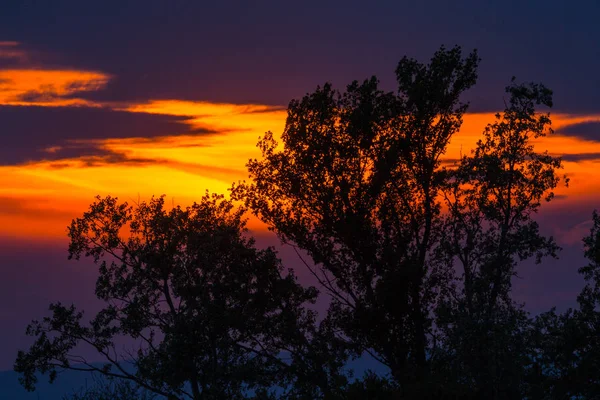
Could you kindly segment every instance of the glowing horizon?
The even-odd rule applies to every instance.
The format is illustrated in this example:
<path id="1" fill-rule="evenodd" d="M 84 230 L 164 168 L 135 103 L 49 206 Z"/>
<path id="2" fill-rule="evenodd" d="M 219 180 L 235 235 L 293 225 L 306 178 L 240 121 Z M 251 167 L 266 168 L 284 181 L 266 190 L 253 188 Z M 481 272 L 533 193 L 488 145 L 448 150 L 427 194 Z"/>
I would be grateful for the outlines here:
<path id="1" fill-rule="evenodd" d="M 146 137 L 143 131 L 132 132 L 124 138 L 116 138 L 107 133 L 103 139 L 88 139 L 83 131 L 81 138 L 53 144 L 39 149 L 49 159 L 37 159 L 25 163 L 0 166 L 0 200 L 4 206 L 0 214 L 0 236 L 48 238 L 64 237 L 67 224 L 86 210 L 96 195 L 110 195 L 126 200 L 146 199 L 164 194 L 181 206 L 189 205 L 206 191 L 226 194 L 232 183 L 248 178 L 245 165 L 248 159 L 261 157 L 255 143 L 267 131 L 272 131 L 276 137 L 284 130 L 286 115 L 286 107 L 257 104 L 240 104 L 174 99 L 148 99 L 144 101 L 122 102 L 92 101 L 81 95 L 105 89 L 114 77 L 107 73 L 69 68 L 44 68 L 30 63 L 28 55 L 17 42 L 0 42 L 0 57 L 12 58 L 23 64 L 0 70 L 0 106 L 17 107 L 63 107 L 101 108 L 126 113 L 178 117 L 181 130 L 160 136 Z M 557 113 L 551 116 L 556 133 L 536 141 L 536 149 L 556 155 L 576 156 L 564 162 L 564 171 L 571 179 L 570 189 L 558 188 L 557 193 L 570 204 L 590 203 L 600 191 L 600 181 L 592 178 L 600 163 L 600 142 L 560 134 L 561 130 L 571 125 L 600 121 L 600 114 L 581 115 Z M 445 158 L 451 160 L 470 151 L 486 125 L 493 122 L 495 113 L 466 113 L 461 131 L 450 141 Z M 86 146 L 95 150 L 97 154 L 59 157 L 60 151 L 69 147 Z M 263 229 L 262 225 L 252 218 L 250 228 Z M 592 155 L 578 160 L 580 155 Z"/>
<path id="2" fill-rule="evenodd" d="M 276 122 L 273 132 L 281 132 L 285 119 L 285 111 L 268 111 L 261 131 L 255 113 L 250 117 L 251 124 L 244 124 L 244 112 L 236 115 L 238 125 L 230 124 L 219 134 L 172 136 L 144 140 L 140 138 L 94 140 L 98 148 L 123 157 L 118 161 L 107 160 L 101 156 L 67 158 L 50 161 L 39 161 L 0 167 L 1 196 L 5 199 L 9 198 L 20 204 L 19 208 L 1 216 L 0 234 L 47 236 L 63 235 L 66 224 L 85 210 L 96 194 L 117 196 L 124 200 L 141 198 L 146 199 L 163 194 L 175 199 L 177 204 L 189 205 L 206 191 L 226 194 L 232 183 L 247 178 L 246 163 L 248 159 L 261 156 L 255 145 L 260 135 Z M 593 160 L 565 161 L 565 173 L 569 175 L 572 183 L 569 189 L 558 188 L 557 194 L 565 194 L 572 200 L 582 200 L 600 189 L 600 183 L 590 179 L 600 162 Z M 546 149 L 552 154 L 563 155 L 600 152 L 600 143 L 555 134 L 539 141 L 536 146 L 539 150 Z M 473 145 L 479 136 L 474 130 L 491 121 L 492 113 L 480 114 L 466 114 L 463 128 L 452 140 L 445 158 L 450 159 L 458 158 L 461 148 L 464 155 Z M 557 125 L 570 122 L 569 116 L 556 116 Z M 204 117 L 196 116 L 193 123 L 211 121 L 215 116 Z M 60 221 L 64 221 L 53 230 L 48 221 Z M 222 123 L 217 127 L 222 130 L 226 124 Z M 27 229 L 18 230 L 26 225 Z M 229 110 L 231 105 L 224 105 Z"/>

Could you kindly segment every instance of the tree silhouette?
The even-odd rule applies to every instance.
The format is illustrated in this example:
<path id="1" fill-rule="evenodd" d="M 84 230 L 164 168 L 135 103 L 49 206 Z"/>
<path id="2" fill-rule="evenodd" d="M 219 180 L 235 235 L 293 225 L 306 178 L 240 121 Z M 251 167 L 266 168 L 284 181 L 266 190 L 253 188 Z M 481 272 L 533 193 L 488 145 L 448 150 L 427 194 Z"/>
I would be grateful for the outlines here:
<path id="1" fill-rule="evenodd" d="M 336 362 L 311 358 L 312 347 L 319 345 L 319 333 L 315 325 L 315 314 L 302 306 L 315 300 L 317 290 L 299 286 L 292 271 L 285 273 L 273 249 L 256 250 L 253 239 L 247 237 L 243 212 L 221 196 L 207 196 L 187 209 L 177 207 L 167 212 L 162 196 L 134 207 L 110 197 L 99 198 L 82 217 L 73 221 L 69 229 L 69 258 L 90 257 L 100 266 L 95 295 L 107 305 L 86 324 L 82 313 L 73 306 L 51 304 L 52 316 L 31 324 L 26 331 L 37 339 L 28 352 L 20 351 L 14 369 L 23 374 L 22 383 L 31 391 L 37 379 L 35 372 L 49 372 L 51 382 L 62 369 L 94 371 L 107 376 L 129 380 L 140 388 L 171 398 L 214 399 L 272 398 L 275 385 L 284 388 L 292 381 L 302 386 L 302 379 L 318 380 L 318 373 Z M 92 346 L 105 361 L 102 365 L 92 363 L 77 354 L 80 345 Z M 115 342 L 124 336 L 135 339 L 140 345 L 133 351 L 120 352 Z M 320 354 L 327 354 L 327 343 L 320 348 Z M 319 361 L 318 369 L 308 362 Z M 280 354 L 287 351 L 289 362 Z M 133 372 L 125 366 L 133 363 Z M 308 369 L 317 376 L 308 376 Z"/>
<path id="2" fill-rule="evenodd" d="M 513 77 L 513 83 L 505 89 L 511 99 L 502 115 L 498 114 L 494 123 L 488 125 L 471 155 L 462 158 L 457 168 L 449 172 L 447 190 L 443 193 L 447 209 L 444 241 L 442 256 L 447 258 L 448 262 L 459 267 L 461 285 L 450 293 L 438 308 L 437 326 L 442 349 L 433 359 L 446 378 L 453 377 L 464 382 L 463 391 L 477 393 L 476 397 L 495 398 L 520 398 L 527 364 L 528 346 L 525 333 L 529 328 L 528 315 L 510 298 L 511 278 L 516 275 L 517 262 L 535 256 L 537 263 L 545 256 L 555 256 L 559 248 L 551 237 L 547 238 L 540 234 L 538 224 L 533 218 L 544 200 L 549 201 L 554 197 L 553 190 L 560 181 L 557 171 L 562 167 L 561 159 L 535 151 L 532 141 L 551 132 L 549 114 L 535 112 L 538 105 L 552 106 L 552 93 L 541 84 L 517 85 Z"/>
<path id="3" fill-rule="evenodd" d="M 35 342 L 27 352 L 20 351 L 15 366 L 25 387 L 33 390 L 38 372 L 49 373 L 51 382 L 62 369 L 92 371 L 117 380 L 119 386 L 81 395 L 93 398 L 113 393 L 129 396 L 139 390 L 173 399 L 414 399 L 429 398 L 544 399 L 600 396 L 600 312 L 600 216 L 594 212 L 592 233 L 583 240 L 590 264 L 580 270 L 588 283 L 578 298 L 579 308 L 559 315 L 553 310 L 533 318 L 511 298 L 511 283 L 522 260 L 555 257 L 560 249 L 552 237 L 543 236 L 534 217 L 544 202 L 551 201 L 560 178 L 561 159 L 533 147 L 536 140 L 552 132 L 550 116 L 539 108 L 552 106 L 552 92 L 542 84 L 509 84 L 505 109 L 485 128 L 473 151 L 453 163 L 443 159 L 451 139 L 459 129 L 468 106 L 460 98 L 476 82 L 479 59 L 476 51 L 464 56 L 460 47 L 439 49 L 427 65 L 404 57 L 396 68 L 397 92 L 383 92 L 375 76 L 361 83 L 354 81 L 341 93 L 328 84 L 290 104 L 280 146 L 269 131 L 258 143 L 263 158 L 248 161 L 249 181 L 232 185 L 232 201 L 208 193 L 191 207 L 165 210 L 163 197 L 131 206 L 111 197 L 99 198 L 82 217 L 71 222 L 69 258 L 91 257 L 100 268 L 95 293 L 106 306 L 88 321 L 74 305 L 51 304 L 52 315 L 27 327 Z M 285 272 L 273 248 L 257 249 L 245 226 L 246 206 L 286 243 L 291 245 L 331 299 L 326 315 L 321 318 L 308 306 L 318 298 L 317 288 L 299 286 L 292 270 Z M 390 370 L 385 376 L 369 372 L 354 381 L 345 369 L 347 359 L 367 353 Z M 81 345 L 91 346 L 104 360 L 93 364 L 78 353 Z M 116 345 L 123 336 L 136 341 L 135 350 L 119 352 Z M 243 200 L 245 208 L 233 207 L 236 200 Z"/>
<path id="4" fill-rule="evenodd" d="M 551 105 L 551 92 L 540 85 L 511 85 L 506 91 L 512 96 L 503 115 L 487 128 L 473 155 L 462 159 L 456 167 L 444 167 L 442 157 L 452 136 L 459 130 L 468 105 L 460 101 L 461 94 L 475 83 L 478 60 L 476 51 L 463 58 L 460 47 L 447 50 L 442 47 L 427 65 L 403 57 L 396 70 L 398 93 L 381 92 L 376 78 L 350 84 L 342 94 L 327 84 L 290 105 L 280 148 L 270 132 L 259 141 L 263 159 L 248 161 L 251 182 L 234 185 L 232 193 L 273 229 L 284 242 L 306 251 L 314 262 L 308 266 L 333 299 L 327 317 L 342 332 L 340 336 L 357 355 L 366 351 L 389 368 L 400 397 L 423 398 L 457 390 L 497 396 L 498 386 L 507 382 L 508 360 L 500 359 L 488 344 L 505 335 L 503 344 L 515 346 L 526 315 L 509 298 L 510 280 L 515 270 L 515 260 L 554 254 L 557 248 L 553 241 L 540 235 L 532 216 L 559 181 L 555 172 L 561 165 L 560 160 L 534 151 L 530 140 L 546 134 L 550 116 L 536 114 L 535 105 Z M 491 328 L 502 321 L 502 335 Z M 456 259 L 465 273 L 456 273 Z M 475 356 L 482 346 L 488 346 L 482 355 Z M 515 349 L 505 347 L 503 358 Z M 490 365 L 504 363 L 499 371 Z M 465 330 L 472 336 L 461 337 Z"/>

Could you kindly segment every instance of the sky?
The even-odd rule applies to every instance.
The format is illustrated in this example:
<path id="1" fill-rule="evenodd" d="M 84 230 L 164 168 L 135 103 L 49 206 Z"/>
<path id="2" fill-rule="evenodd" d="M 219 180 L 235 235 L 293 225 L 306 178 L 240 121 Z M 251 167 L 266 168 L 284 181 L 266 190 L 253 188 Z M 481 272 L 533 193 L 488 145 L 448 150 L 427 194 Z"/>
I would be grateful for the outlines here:
<path id="1" fill-rule="evenodd" d="M 3 1 L 0 7 L 0 296 L 0 369 L 11 369 L 18 348 L 25 348 L 30 341 L 23 335 L 27 322 L 45 315 L 49 301 L 62 301 L 93 309 L 94 268 L 89 263 L 67 261 L 66 225 L 84 211 L 97 195 L 112 195 L 131 202 L 166 193 L 168 203 L 186 205 L 201 197 L 206 190 L 224 194 L 234 181 L 247 178 L 245 162 L 260 155 L 254 144 L 266 130 L 278 135 L 284 129 L 287 104 L 328 81 L 340 89 L 353 80 L 378 75 L 384 89 L 394 90 L 394 68 L 404 54 L 424 62 L 441 46 L 461 45 L 465 52 L 477 48 L 482 59 L 478 83 L 464 98 L 472 103 L 460 133 L 453 139 L 446 157 L 452 158 L 472 147 L 493 114 L 503 108 L 504 88 L 514 75 L 521 81 L 539 81 L 554 90 L 553 126 L 556 134 L 535 144 L 537 148 L 564 157 L 565 171 L 571 179 L 570 188 L 560 188 L 556 201 L 543 207 L 538 218 L 544 232 L 555 236 L 563 249 L 561 258 L 538 265 L 524 264 L 515 283 L 515 294 L 532 312 L 572 306 L 582 283 L 576 271 L 583 264 L 581 238 L 589 229 L 592 210 L 600 204 L 600 87 L 600 27 L 597 23 L 600 2 L 582 0 L 573 5 L 563 1 L 414 1 L 410 2 L 308 1 L 207 2 L 186 0 L 162 1 Z M 275 242 L 260 223 L 251 219 L 250 226 L 264 244 Z M 294 264 L 293 254 L 283 251 L 284 261 Z"/>

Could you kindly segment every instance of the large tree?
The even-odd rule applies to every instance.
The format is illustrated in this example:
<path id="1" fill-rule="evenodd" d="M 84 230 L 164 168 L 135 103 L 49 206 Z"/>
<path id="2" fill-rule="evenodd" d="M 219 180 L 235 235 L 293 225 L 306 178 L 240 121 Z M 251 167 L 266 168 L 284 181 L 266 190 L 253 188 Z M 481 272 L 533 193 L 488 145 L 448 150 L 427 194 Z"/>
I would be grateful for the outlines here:
<path id="1" fill-rule="evenodd" d="M 551 103 L 551 92 L 540 85 L 512 85 L 507 89 L 512 98 L 503 115 L 486 129 L 473 155 L 452 166 L 444 166 L 443 158 L 450 140 L 459 129 L 468 104 L 461 102 L 461 95 L 474 84 L 479 60 L 475 51 L 464 58 L 459 47 L 437 51 L 428 65 L 403 57 L 396 70 L 398 89 L 395 93 L 379 90 L 377 78 L 351 83 L 342 94 L 327 84 L 289 106 L 281 147 L 269 132 L 258 143 L 263 159 L 250 161 L 247 165 L 252 182 L 234 185 L 232 192 L 275 231 L 284 242 L 307 252 L 312 259 L 306 264 L 333 298 L 327 317 L 341 331 L 340 335 L 357 354 L 367 352 L 389 368 L 401 396 L 422 398 L 438 391 L 451 392 L 445 377 L 452 375 L 473 391 L 491 381 L 493 393 L 502 375 L 488 369 L 479 376 L 456 376 L 455 372 L 478 374 L 478 364 L 467 360 L 467 367 L 456 371 L 441 368 L 448 363 L 433 361 L 472 356 L 469 350 L 457 347 L 458 326 L 477 336 L 470 344 L 489 337 L 489 327 L 504 318 L 512 336 L 521 328 L 522 312 L 507 299 L 516 260 L 555 253 L 554 242 L 541 236 L 532 216 L 557 183 L 556 169 L 560 168 L 560 160 L 534 152 L 530 141 L 548 132 L 549 116 L 536 114 L 536 105 Z M 466 316 L 458 309 L 470 303 Z M 432 367 L 442 369 L 437 377 Z M 459 260 L 468 251 L 467 259 Z"/>
<path id="2" fill-rule="evenodd" d="M 63 369 L 90 371 L 129 381 L 139 388 L 173 399 L 215 399 L 272 398 L 276 390 L 298 395 L 310 390 L 315 396 L 327 392 L 332 383 L 326 368 L 336 369 L 343 361 L 336 364 L 334 356 L 324 359 L 331 347 L 315 323 L 315 313 L 304 308 L 305 303 L 314 301 L 317 293 L 313 287 L 303 288 L 298 284 L 292 271 L 285 271 L 272 248 L 258 250 L 247 233 L 242 209 L 235 209 L 232 203 L 219 196 L 207 195 L 191 207 L 166 210 L 163 197 L 133 206 L 111 197 L 99 198 L 82 217 L 74 220 L 69 228 L 69 258 L 90 257 L 100 266 L 95 295 L 107 305 L 88 321 L 74 305 L 51 304 L 52 315 L 30 325 L 26 332 L 36 338 L 28 352 L 20 351 L 14 369 L 23 374 L 22 383 L 29 389 L 33 389 L 38 372 L 50 373 L 50 381 Z M 101 362 L 96 364 L 81 356 L 82 346 L 88 346 L 97 352 Z M 120 350 L 123 337 L 135 340 L 135 347 L 130 351 Z M 342 387 L 344 382 L 334 382 L 334 387 Z"/>
<path id="3" fill-rule="evenodd" d="M 234 187 L 233 196 L 240 198 L 285 241 L 306 250 L 317 268 L 313 272 L 332 296 L 329 318 L 342 330 L 345 337 L 357 353 L 367 351 L 389 368 L 395 379 L 407 393 L 427 379 L 427 352 L 432 329 L 431 308 L 446 271 L 439 270 L 431 261 L 430 252 L 436 246 L 442 225 L 439 192 L 443 183 L 441 161 L 449 140 L 459 128 L 468 105 L 460 102 L 460 95 L 475 83 L 478 58 L 475 52 L 463 59 L 460 48 L 448 50 L 441 48 L 427 65 L 403 57 L 396 70 L 398 93 L 386 93 L 378 88 L 378 81 L 374 77 L 362 83 L 352 82 L 344 93 L 337 92 L 328 84 L 300 100 L 290 102 L 281 150 L 270 132 L 258 143 L 263 155 L 262 160 L 250 160 L 248 167 L 253 182 Z"/>

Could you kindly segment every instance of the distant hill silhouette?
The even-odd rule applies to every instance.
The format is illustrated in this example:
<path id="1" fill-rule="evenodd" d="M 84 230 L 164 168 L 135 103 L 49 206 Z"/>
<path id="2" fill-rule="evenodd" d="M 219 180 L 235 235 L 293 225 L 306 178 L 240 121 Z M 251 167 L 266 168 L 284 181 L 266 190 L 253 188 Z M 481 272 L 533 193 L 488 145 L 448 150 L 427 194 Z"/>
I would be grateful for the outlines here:
<path id="1" fill-rule="evenodd" d="M 0 400 L 63 400 L 63 397 L 74 393 L 78 393 L 87 387 L 90 388 L 95 385 L 94 376 L 89 373 L 78 371 L 67 370 L 60 374 L 53 384 L 48 384 L 48 376 L 40 376 L 35 392 L 27 392 L 19 382 L 17 373 L 13 371 L 0 371 Z"/>
<path id="2" fill-rule="evenodd" d="M 63 400 L 63 396 L 72 394 L 86 387 L 90 387 L 94 385 L 93 377 L 88 373 L 76 371 L 66 371 L 59 376 L 54 384 L 49 384 L 46 376 L 41 376 L 35 392 L 28 392 L 22 387 L 18 381 L 18 374 L 11 370 L 8 371 L 0 371 L 0 400 Z M 349 363 L 348 367 L 353 369 L 356 377 L 361 377 L 368 368 L 379 374 L 383 375 L 388 372 L 378 363 L 369 356 L 366 355 Z"/>
<path id="3" fill-rule="evenodd" d="M 34 392 L 28 392 L 18 383 L 18 374 L 13 371 L 2 371 L 0 374 L 0 400 L 62 400 L 63 396 L 70 394 L 77 390 L 93 383 L 89 374 L 87 373 L 75 371 L 67 371 L 59 376 L 54 384 L 49 384 L 46 379 L 42 378 L 39 382 L 38 389 Z"/>

